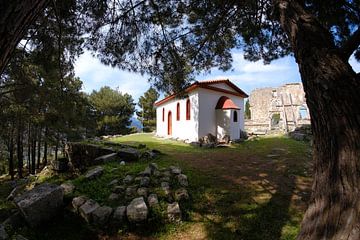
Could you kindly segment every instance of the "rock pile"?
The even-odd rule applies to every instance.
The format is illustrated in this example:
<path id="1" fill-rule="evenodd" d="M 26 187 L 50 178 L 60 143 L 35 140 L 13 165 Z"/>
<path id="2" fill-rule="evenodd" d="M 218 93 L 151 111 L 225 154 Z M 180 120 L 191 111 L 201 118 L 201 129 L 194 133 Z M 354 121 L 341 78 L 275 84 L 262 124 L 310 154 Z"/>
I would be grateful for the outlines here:
<path id="1" fill-rule="evenodd" d="M 108 206 L 102 206 L 93 200 L 84 196 L 80 196 L 73 198 L 72 203 L 75 212 L 85 219 L 87 222 L 99 227 L 114 226 L 125 224 L 141 224 L 146 222 L 151 214 L 151 210 L 159 209 L 164 211 L 162 215 L 170 222 L 180 222 L 182 217 L 181 204 L 185 201 L 189 200 L 189 195 L 187 190 L 188 182 L 187 176 L 183 174 L 181 168 L 174 166 L 164 169 L 159 169 L 156 163 L 151 163 L 142 171 L 137 174 L 127 175 L 122 179 L 116 179 L 111 181 L 108 186 L 112 188 L 112 192 L 107 200 L 115 204 L 119 202 L 120 205 L 113 208 Z"/>

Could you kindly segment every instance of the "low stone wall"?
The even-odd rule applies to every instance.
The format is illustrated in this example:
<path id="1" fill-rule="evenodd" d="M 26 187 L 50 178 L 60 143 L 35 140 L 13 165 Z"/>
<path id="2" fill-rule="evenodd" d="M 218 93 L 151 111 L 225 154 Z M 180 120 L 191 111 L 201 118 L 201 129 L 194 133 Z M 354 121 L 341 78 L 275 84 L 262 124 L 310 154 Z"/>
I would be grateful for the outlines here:
<path id="1" fill-rule="evenodd" d="M 73 166 L 73 167 L 78 169 L 81 171 L 85 170 L 88 166 L 99 164 L 94 162 L 95 159 L 101 156 L 110 154 L 116 152 L 111 148 L 106 148 L 98 145 L 86 143 L 76 142 L 72 142 L 74 143 L 68 143 L 65 148 L 66 154 L 68 158 Z"/>

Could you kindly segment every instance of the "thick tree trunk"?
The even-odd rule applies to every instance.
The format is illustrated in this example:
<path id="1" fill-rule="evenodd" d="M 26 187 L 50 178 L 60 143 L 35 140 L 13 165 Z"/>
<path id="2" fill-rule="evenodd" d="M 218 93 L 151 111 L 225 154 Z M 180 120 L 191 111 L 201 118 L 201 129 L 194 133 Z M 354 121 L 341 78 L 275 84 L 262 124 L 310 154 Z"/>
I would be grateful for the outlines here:
<path id="1" fill-rule="evenodd" d="M 25 0 L 27 1 L 19 0 L 0 0 L 0 76 L 6 66 L 6 65 L 10 58 L 12 53 L 17 45 L 23 37 L 27 30 L 29 26 L 38 16 L 42 12 L 49 0 Z"/>
<path id="2" fill-rule="evenodd" d="M 360 80 L 347 61 L 343 60 L 333 43 L 331 34 L 317 22 L 315 18 L 307 13 L 294 1 L 279 1 L 281 23 L 291 42 L 294 54 L 300 70 L 308 107 L 309 107 L 314 138 L 314 155 L 315 167 L 312 199 L 304 217 L 298 239 L 331 239 L 335 240 L 350 239 L 360 239 L 360 140 Z"/>

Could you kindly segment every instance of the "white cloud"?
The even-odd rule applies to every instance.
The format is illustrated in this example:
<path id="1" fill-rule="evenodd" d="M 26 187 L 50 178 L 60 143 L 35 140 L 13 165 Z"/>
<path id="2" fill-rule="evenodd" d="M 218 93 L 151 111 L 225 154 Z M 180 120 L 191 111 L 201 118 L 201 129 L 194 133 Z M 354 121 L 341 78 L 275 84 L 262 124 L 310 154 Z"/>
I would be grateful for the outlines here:
<path id="1" fill-rule="evenodd" d="M 94 90 L 97 90 L 104 86 L 108 86 L 114 89 L 117 89 L 123 93 L 131 94 L 135 101 L 150 87 L 150 85 L 147 80 L 148 78 L 139 74 L 133 73 L 102 64 L 99 60 L 93 57 L 89 52 L 85 52 L 76 62 L 75 67 L 75 71 L 76 75 L 80 77 L 83 82 L 83 91 L 90 93 Z"/>

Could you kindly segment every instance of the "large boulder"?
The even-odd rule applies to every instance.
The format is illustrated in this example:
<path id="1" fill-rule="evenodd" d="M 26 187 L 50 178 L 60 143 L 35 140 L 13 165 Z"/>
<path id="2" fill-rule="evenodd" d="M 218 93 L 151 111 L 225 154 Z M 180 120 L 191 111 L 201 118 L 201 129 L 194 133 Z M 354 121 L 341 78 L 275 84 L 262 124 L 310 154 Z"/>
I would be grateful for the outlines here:
<path id="1" fill-rule="evenodd" d="M 126 161 L 134 161 L 139 160 L 140 156 L 141 156 L 141 152 L 135 148 L 127 147 L 128 148 L 124 148 L 117 151 L 119 152 L 117 153 L 120 158 Z"/>
<path id="2" fill-rule="evenodd" d="M 62 209 L 64 193 L 62 188 L 60 186 L 48 183 L 44 183 L 25 193 L 20 196 L 15 198 L 14 201 L 16 205 L 22 214 L 27 223 L 32 227 L 36 226 L 45 221 L 49 220 L 53 217 Z"/>
<path id="3" fill-rule="evenodd" d="M 132 200 L 130 204 L 127 206 L 126 211 L 129 222 L 136 223 L 144 222 L 147 219 L 148 215 L 148 209 L 145 202 L 143 197 L 139 197 Z"/>

